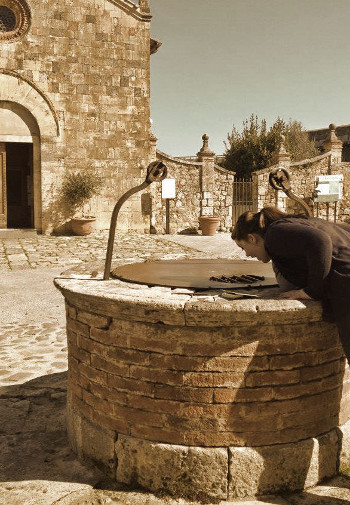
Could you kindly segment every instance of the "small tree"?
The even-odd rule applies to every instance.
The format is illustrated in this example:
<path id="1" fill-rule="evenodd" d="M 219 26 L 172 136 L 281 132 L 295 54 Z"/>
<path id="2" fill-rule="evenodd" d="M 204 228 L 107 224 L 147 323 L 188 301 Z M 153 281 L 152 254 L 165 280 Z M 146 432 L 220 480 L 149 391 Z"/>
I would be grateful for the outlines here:
<path id="1" fill-rule="evenodd" d="M 296 161 L 315 156 L 319 153 L 313 141 L 309 139 L 307 132 L 303 131 L 302 126 L 300 122 L 291 120 L 287 123 L 279 117 L 268 130 L 265 118 L 260 121 L 256 115 L 252 114 L 249 119 L 243 121 L 243 129 L 241 133 L 233 126 L 232 133 L 227 135 L 227 142 L 224 142 L 226 150 L 225 158 L 222 164 L 226 169 L 236 172 L 236 176 L 240 178 L 250 178 L 252 172 L 266 167 L 270 165 L 272 161 L 272 155 L 279 148 L 281 133 L 286 137 L 285 146 L 287 150 L 291 155 L 291 160 Z"/>
<path id="2" fill-rule="evenodd" d="M 79 212 L 83 213 L 83 207 L 94 195 L 99 194 L 102 187 L 103 181 L 102 177 L 95 172 L 91 172 L 67 172 L 63 179 L 61 190 L 63 199 L 70 208 L 72 214 Z"/>

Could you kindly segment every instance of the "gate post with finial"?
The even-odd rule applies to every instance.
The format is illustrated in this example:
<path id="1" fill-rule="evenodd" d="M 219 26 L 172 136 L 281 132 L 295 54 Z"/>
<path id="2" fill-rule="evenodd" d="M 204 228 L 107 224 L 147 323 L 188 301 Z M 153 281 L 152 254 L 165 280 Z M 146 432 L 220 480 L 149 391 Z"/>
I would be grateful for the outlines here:
<path id="1" fill-rule="evenodd" d="M 277 166 L 279 170 L 289 170 L 291 162 L 291 158 L 290 153 L 286 150 L 285 145 L 285 136 L 281 134 L 280 137 L 280 142 L 278 150 L 273 154 L 273 163 Z M 278 190 L 276 193 L 276 206 L 286 211 L 286 194 L 282 191 Z"/>
<path id="2" fill-rule="evenodd" d="M 214 212 L 213 203 L 214 175 L 215 153 L 210 149 L 208 144 L 209 138 L 208 134 L 203 134 L 202 138 L 203 142 L 203 146 L 197 154 L 198 161 L 202 162 L 201 179 L 201 197 L 200 216 L 213 216 Z"/>
<path id="3" fill-rule="evenodd" d="M 145 14 L 150 14 L 149 0 L 139 0 L 139 8 L 140 12 L 141 12 Z"/>
<path id="4" fill-rule="evenodd" d="M 329 166 L 328 170 L 330 175 L 332 172 L 332 166 L 341 163 L 343 143 L 337 136 L 335 132 L 336 128 L 336 124 L 329 124 L 329 132 L 323 144 L 324 150 L 331 153 L 330 157 Z"/>

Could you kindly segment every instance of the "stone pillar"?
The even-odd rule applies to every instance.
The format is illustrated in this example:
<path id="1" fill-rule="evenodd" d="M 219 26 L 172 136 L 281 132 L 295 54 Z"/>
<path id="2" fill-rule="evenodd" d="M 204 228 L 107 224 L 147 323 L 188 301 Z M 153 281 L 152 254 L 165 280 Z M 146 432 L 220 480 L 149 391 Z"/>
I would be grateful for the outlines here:
<path id="1" fill-rule="evenodd" d="M 278 150 L 274 153 L 273 157 L 273 161 L 274 165 L 277 165 L 279 169 L 284 169 L 288 171 L 290 167 L 291 163 L 291 158 L 290 154 L 286 149 L 284 144 L 285 142 L 285 136 L 281 134 L 280 139 L 280 145 Z M 277 189 L 276 194 L 276 205 L 282 210 L 286 210 L 286 201 L 287 197 L 283 191 Z"/>
<path id="2" fill-rule="evenodd" d="M 139 8 L 140 12 L 141 12 L 145 14 L 150 14 L 150 9 L 148 0 L 139 0 Z"/>
<path id="3" fill-rule="evenodd" d="M 329 172 L 332 173 L 332 165 L 341 163 L 342 153 L 343 142 L 337 137 L 335 132 L 336 128 L 336 124 L 329 124 L 329 132 L 326 139 L 323 144 L 325 152 L 331 151 Z"/>
<path id="4" fill-rule="evenodd" d="M 252 203 L 253 201 L 252 207 L 252 211 L 254 212 L 258 212 L 264 206 L 261 202 L 261 196 L 259 185 L 259 181 L 260 177 L 254 172 L 252 172 Z M 266 190 L 269 189 L 264 187 L 264 191 L 268 191 Z"/>
<path id="5" fill-rule="evenodd" d="M 150 137 L 150 154 L 149 159 L 150 157 L 150 162 L 155 161 L 156 159 L 157 142 L 158 138 L 151 132 Z"/>
<path id="6" fill-rule="evenodd" d="M 202 163 L 201 180 L 201 201 L 200 216 L 213 216 L 213 206 L 214 204 L 212 192 L 213 192 L 214 180 L 214 175 L 215 153 L 211 151 L 208 145 L 209 136 L 205 133 L 202 137 L 203 142 L 203 146 L 197 154 L 198 160 Z"/>
<path id="7" fill-rule="evenodd" d="M 273 161 L 274 165 L 278 165 L 279 168 L 289 169 L 291 162 L 291 158 L 290 153 L 288 153 L 286 149 L 284 144 L 285 142 L 285 136 L 281 134 L 280 139 L 280 144 L 279 148 L 273 155 Z"/>
<path id="8" fill-rule="evenodd" d="M 142 212 L 144 220 L 145 226 L 145 232 L 150 233 L 156 233 L 156 227 L 155 229 L 156 222 L 157 206 L 161 206 L 160 189 L 157 184 L 151 184 L 148 188 L 141 196 L 141 200 Z M 150 148 L 149 153 L 149 163 L 153 162 L 157 160 L 157 144 L 158 138 L 151 131 L 149 141 Z"/>

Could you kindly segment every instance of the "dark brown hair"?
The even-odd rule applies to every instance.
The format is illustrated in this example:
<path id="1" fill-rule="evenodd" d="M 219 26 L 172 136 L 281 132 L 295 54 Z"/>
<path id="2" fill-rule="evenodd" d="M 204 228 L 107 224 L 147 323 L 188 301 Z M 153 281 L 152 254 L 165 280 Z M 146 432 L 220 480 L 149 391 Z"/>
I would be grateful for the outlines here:
<path id="1" fill-rule="evenodd" d="M 233 240 L 245 240 L 249 234 L 257 234 L 262 237 L 264 237 L 269 226 L 272 223 L 283 218 L 287 218 L 291 217 L 296 218 L 307 218 L 306 214 L 288 214 L 282 211 L 277 207 L 270 206 L 272 207 L 265 207 L 255 214 L 252 211 L 248 211 L 240 215 L 232 232 L 231 236 Z"/>

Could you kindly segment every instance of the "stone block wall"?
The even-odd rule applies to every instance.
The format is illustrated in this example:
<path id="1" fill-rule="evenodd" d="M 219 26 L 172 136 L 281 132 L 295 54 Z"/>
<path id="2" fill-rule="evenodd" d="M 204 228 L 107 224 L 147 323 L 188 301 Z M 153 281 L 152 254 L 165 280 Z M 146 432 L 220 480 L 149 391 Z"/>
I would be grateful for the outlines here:
<path id="1" fill-rule="evenodd" d="M 157 150 L 157 159 L 164 162 L 168 169 L 168 178 L 175 178 L 176 190 L 176 198 L 170 201 L 170 233 L 174 233 L 198 229 L 198 218 L 202 215 L 220 217 L 220 231 L 228 231 L 232 225 L 232 199 L 234 174 L 214 164 L 213 159 L 206 163 L 206 181 L 204 181 L 202 161 L 190 161 L 174 158 Z M 166 202 L 161 197 L 161 185 L 154 184 L 151 189 L 152 204 L 151 223 L 154 231 L 158 233 L 164 233 L 166 228 Z"/>
<path id="2" fill-rule="evenodd" d="M 149 14 L 127 0 L 81 0 L 53 2 L 43 2 L 39 0 L 28 0 L 30 11 L 30 26 L 28 32 L 18 39 L 5 43 L 1 42 L 0 71 L 9 80 L 3 88 L 0 99 L 20 102 L 40 125 L 38 109 L 25 86 L 44 99 L 57 124 L 56 134 L 44 129 L 40 130 L 39 174 L 34 191 L 41 196 L 36 198 L 37 206 L 42 202 L 42 229 L 48 231 L 62 224 L 67 217 L 68 210 L 63 208 L 57 196 L 64 171 L 80 171 L 95 170 L 104 177 L 104 188 L 101 195 L 90 203 L 90 212 L 97 215 L 97 227 L 108 228 L 112 208 L 121 194 L 144 179 L 146 167 L 149 161 L 150 111 L 149 99 L 150 57 Z M 135 196 L 121 212 L 120 226 L 124 228 L 144 229 L 141 214 L 140 198 Z"/>
<path id="3" fill-rule="evenodd" d="M 333 221 L 335 212 L 337 221 L 350 222 L 350 163 L 330 163 L 331 152 L 329 152 L 315 158 L 291 164 L 286 167 L 290 175 L 291 189 L 294 194 L 306 201 L 313 211 L 314 216 L 318 215 L 320 217 L 326 219 L 328 214 L 328 220 Z M 253 185 L 253 195 L 254 209 L 256 211 L 267 205 L 276 205 L 287 212 L 292 213 L 297 213 L 302 211 L 301 206 L 289 198 L 281 191 L 274 190 L 269 184 L 269 174 L 279 166 L 275 165 L 262 170 L 252 173 Z M 330 174 L 343 174 L 344 178 L 343 191 L 343 198 L 336 205 L 332 202 L 328 204 L 324 203 L 317 204 L 313 202 L 312 197 L 315 186 L 315 177 L 318 175 L 327 175 Z"/>
<path id="4" fill-rule="evenodd" d="M 337 213 L 337 218 L 342 221 L 350 223 L 350 163 L 346 162 L 342 162 L 339 167 L 340 168 L 335 167 L 331 173 L 341 173 L 344 175 L 343 188 L 343 196 L 341 201 L 336 205 L 338 206 Z"/>
<path id="5" fill-rule="evenodd" d="M 232 224 L 233 191 L 233 186 L 234 174 L 215 164 L 213 194 L 214 205 L 213 206 L 213 215 L 220 218 L 220 231 L 230 231 Z"/>
<path id="6" fill-rule="evenodd" d="M 169 201 L 170 213 L 170 233 L 176 233 L 185 230 L 198 228 L 198 218 L 200 214 L 201 196 L 201 186 L 200 181 L 201 167 L 201 163 L 197 162 L 189 162 L 176 159 L 169 156 L 157 150 L 157 159 L 164 162 L 168 170 L 167 178 L 175 178 L 176 194 L 176 198 Z M 161 198 L 161 184 L 155 184 L 151 187 L 152 203 L 152 212 L 151 223 L 154 230 L 158 233 L 165 233 L 166 227 L 166 201 Z"/>

